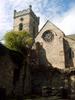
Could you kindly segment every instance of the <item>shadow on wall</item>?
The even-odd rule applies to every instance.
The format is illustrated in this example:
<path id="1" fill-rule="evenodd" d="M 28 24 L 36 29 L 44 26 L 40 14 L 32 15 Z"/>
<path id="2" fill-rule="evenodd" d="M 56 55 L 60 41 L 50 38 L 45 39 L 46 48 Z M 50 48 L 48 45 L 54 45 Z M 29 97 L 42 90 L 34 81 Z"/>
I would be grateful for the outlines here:
<path id="1" fill-rule="evenodd" d="M 61 82 L 61 74 L 59 70 L 52 67 L 52 65 L 48 61 L 46 57 L 46 52 L 45 50 L 41 44 L 37 42 L 36 44 L 36 50 L 32 50 L 30 49 L 30 54 L 29 54 L 30 56 L 28 56 L 29 58 L 28 58 L 28 62 L 27 62 L 30 65 L 26 67 L 29 67 L 29 69 L 27 73 L 28 76 L 25 77 L 24 75 L 23 78 L 24 78 L 24 81 L 26 77 L 31 77 L 31 79 L 30 79 L 31 83 L 30 83 L 32 88 L 32 93 L 34 91 L 34 94 L 36 92 L 38 93 L 39 92 L 40 93 L 42 91 L 42 89 L 45 85 L 47 87 L 49 86 L 51 89 L 52 87 L 59 87 L 59 85 L 61 85 L 62 82 Z M 19 80 L 19 76 L 21 76 L 20 70 L 21 70 L 22 66 L 23 63 L 22 63 L 23 62 L 23 55 L 20 54 L 19 52 L 14 51 L 7 49 L 6 47 L 3 46 L 3 45 L 0 45 L 0 54 L 1 54 L 0 59 L 1 62 L 0 62 L 0 84 L 2 84 L 6 88 L 7 88 L 6 91 L 9 90 L 11 87 L 9 87 L 10 83 L 12 87 L 14 86 L 15 88 L 19 84 L 19 82 L 17 82 Z M 14 64 L 14 65 L 12 65 L 11 66 L 9 65 L 9 58 L 11 62 L 11 64 Z M 5 81 L 4 82 L 8 82 L 3 84 L 1 82 Z M 1 60 L 1 57 L 3 57 L 3 59 Z M 25 70 L 25 74 L 27 70 Z M 7 55 L 10 55 L 7 57 Z M 4 61 L 5 61 L 5 64 L 4 64 Z M 12 73 L 12 70 L 13 70 L 13 73 Z M 5 73 L 2 73 L 2 72 L 5 72 Z M 28 73 L 31 73 L 28 75 Z M 26 83 L 28 84 L 26 80 Z M 13 86 L 12 86 L 12 83 L 13 83 Z M 15 83 L 17 82 L 18 84 Z M 5 59 L 5 57 L 7 58 Z M 8 77 L 8 75 L 10 76 Z M 8 78 L 8 80 L 6 80 Z M 6 86 L 6 84 L 8 85 Z M 29 78 L 26 78 L 29 79 Z M 20 89 L 20 88 L 17 88 Z M 3 64 L 1 65 L 1 64 Z M 8 64 L 6 65 L 6 64 Z M 35 64 L 33 65 L 33 64 Z M 14 66 L 14 65 L 16 65 Z M 11 67 L 13 67 L 11 68 Z M 29 72 L 29 71 L 31 71 Z M 5 75 L 5 77 L 4 76 Z M 29 76 L 29 75 L 31 75 Z M 24 84 L 22 83 L 22 84 Z M 27 51 L 27 50 L 26 50 Z M 10 58 L 11 58 L 11 59 Z M 8 59 L 8 60 L 7 60 Z M 4 78 L 3 77 L 4 77 Z M 22 80 L 21 80 L 22 81 Z M 59 81 L 58 81 L 59 80 Z M 25 90 L 26 91 L 26 90 Z M 40 91 L 40 92 L 39 91 Z"/>
<path id="2" fill-rule="evenodd" d="M 23 55 L 20 53 L 16 51 L 11 50 L 7 48 L 3 45 L 0 43 L 0 87 L 1 85 L 0 89 L 1 87 L 5 87 L 7 93 L 8 89 L 10 92 L 8 93 L 10 93 L 12 89 L 14 84 L 15 84 L 17 83 L 15 82 L 19 80 L 20 72 L 22 65 L 23 59 Z"/>
<path id="3" fill-rule="evenodd" d="M 52 66 L 51 63 L 49 63 L 46 56 L 46 52 L 45 49 L 44 49 L 42 44 L 38 42 L 36 42 L 36 52 L 38 56 L 38 59 L 39 65 L 47 66 L 49 66 L 47 65 Z"/>
<path id="4" fill-rule="evenodd" d="M 64 39 L 64 46 L 65 58 L 65 67 L 67 68 L 74 67 L 73 58 L 74 57 L 74 53 L 68 42 Z"/>
<path id="5" fill-rule="evenodd" d="M 34 64 L 35 62 L 34 66 L 31 61 L 30 65 L 31 71 L 31 76 L 32 80 L 31 78 L 32 88 L 32 93 L 33 93 L 36 94 L 34 93 L 38 94 L 39 93 L 40 95 L 42 91 L 43 93 L 42 89 L 45 87 L 46 88 L 50 87 L 48 88 L 58 88 L 62 86 L 63 82 L 62 83 L 63 80 L 62 79 L 63 77 L 59 69 L 55 68 L 52 67 L 52 66 L 48 61 L 46 57 L 46 52 L 42 45 L 38 42 L 36 44 L 36 49 L 34 50 L 32 50 L 32 54 L 29 55 L 33 55 L 31 57 L 33 56 L 34 57 L 30 59 L 32 60 L 33 59 Z"/>

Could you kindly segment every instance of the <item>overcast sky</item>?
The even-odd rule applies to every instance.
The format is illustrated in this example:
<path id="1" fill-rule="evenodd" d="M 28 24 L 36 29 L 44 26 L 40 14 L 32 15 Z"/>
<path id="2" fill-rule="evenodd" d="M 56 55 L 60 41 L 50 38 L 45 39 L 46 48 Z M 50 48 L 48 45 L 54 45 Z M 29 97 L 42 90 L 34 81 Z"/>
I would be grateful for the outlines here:
<path id="1" fill-rule="evenodd" d="M 49 20 L 59 27 L 66 35 L 69 34 L 74 34 L 75 32 L 75 0 L 0 0 L 0 39 L 2 39 L 4 35 L 7 31 L 10 31 L 13 27 L 13 12 L 15 8 L 17 11 L 21 10 L 26 9 L 30 6 L 28 5 L 32 5 L 32 7 L 33 11 L 37 14 L 36 15 L 40 17 L 40 24 L 39 28 L 41 28 L 46 21 Z"/>

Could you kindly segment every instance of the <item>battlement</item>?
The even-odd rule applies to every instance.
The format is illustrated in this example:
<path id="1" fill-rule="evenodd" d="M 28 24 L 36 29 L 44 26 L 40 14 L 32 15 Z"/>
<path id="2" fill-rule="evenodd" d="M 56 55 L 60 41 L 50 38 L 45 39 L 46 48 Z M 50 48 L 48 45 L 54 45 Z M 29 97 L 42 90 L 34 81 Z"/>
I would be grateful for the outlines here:
<path id="1" fill-rule="evenodd" d="M 14 18 L 16 18 L 27 14 L 31 14 L 32 17 L 38 22 L 39 21 L 39 17 L 36 16 L 32 10 L 32 6 L 30 4 L 28 9 L 21 10 L 23 11 L 18 11 L 18 13 L 15 9 L 14 12 Z"/>
<path id="2" fill-rule="evenodd" d="M 14 12 L 14 18 L 22 16 L 27 14 L 30 13 L 30 9 L 25 9 L 27 10 L 18 11 L 18 13 L 15 9 Z"/>

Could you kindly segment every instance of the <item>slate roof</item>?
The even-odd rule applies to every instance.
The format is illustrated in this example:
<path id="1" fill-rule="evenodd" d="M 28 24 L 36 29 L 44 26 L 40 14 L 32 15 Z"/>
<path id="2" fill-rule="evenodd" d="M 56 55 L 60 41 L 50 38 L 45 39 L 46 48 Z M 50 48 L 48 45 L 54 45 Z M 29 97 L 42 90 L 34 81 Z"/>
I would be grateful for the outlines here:
<path id="1" fill-rule="evenodd" d="M 72 35 L 66 35 L 66 37 L 71 38 L 69 39 L 75 40 L 75 34 L 70 34 Z"/>

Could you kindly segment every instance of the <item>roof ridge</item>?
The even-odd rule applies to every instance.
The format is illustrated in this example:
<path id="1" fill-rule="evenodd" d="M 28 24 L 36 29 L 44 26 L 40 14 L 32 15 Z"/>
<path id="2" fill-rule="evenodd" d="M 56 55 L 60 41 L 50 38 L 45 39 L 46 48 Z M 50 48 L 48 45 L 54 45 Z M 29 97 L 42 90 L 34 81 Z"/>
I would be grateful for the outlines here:
<path id="1" fill-rule="evenodd" d="M 40 30 L 39 32 L 42 30 L 45 25 L 49 22 L 52 24 L 54 25 L 52 26 L 54 26 L 59 30 L 65 35 L 65 33 L 57 26 L 49 20 L 46 21 L 46 22 Z"/>
<path id="2" fill-rule="evenodd" d="M 70 37 L 66 36 L 64 37 L 72 40 L 75 41 L 75 39 L 74 39 Z"/>

